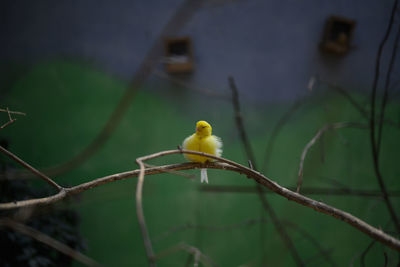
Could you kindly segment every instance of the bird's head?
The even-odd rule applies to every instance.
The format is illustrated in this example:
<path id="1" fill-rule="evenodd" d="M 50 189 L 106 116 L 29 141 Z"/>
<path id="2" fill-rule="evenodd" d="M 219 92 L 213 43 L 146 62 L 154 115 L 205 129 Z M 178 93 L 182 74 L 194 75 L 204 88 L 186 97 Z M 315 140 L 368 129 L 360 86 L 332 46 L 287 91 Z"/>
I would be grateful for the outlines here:
<path id="1" fill-rule="evenodd" d="M 212 132 L 212 128 L 210 124 L 205 121 L 198 121 L 196 125 L 196 134 L 201 137 L 203 137 L 210 136 Z"/>

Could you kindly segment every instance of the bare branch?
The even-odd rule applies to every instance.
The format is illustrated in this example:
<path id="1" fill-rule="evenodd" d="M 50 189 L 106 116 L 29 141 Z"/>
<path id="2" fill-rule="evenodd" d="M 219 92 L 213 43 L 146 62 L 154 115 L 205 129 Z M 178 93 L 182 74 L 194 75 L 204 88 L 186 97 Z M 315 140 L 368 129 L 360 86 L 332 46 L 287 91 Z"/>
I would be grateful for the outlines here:
<path id="1" fill-rule="evenodd" d="M 150 238 L 145 220 L 143 211 L 142 200 L 142 192 L 144 180 L 145 167 L 143 161 L 147 158 L 145 157 L 141 158 L 136 159 L 136 161 L 139 165 L 140 167 L 140 171 L 136 189 L 136 212 L 139 224 L 144 242 L 145 247 L 147 256 L 149 262 L 149 266 L 155 266 L 155 257 Z"/>
<path id="2" fill-rule="evenodd" d="M 397 34 L 396 35 L 390 60 L 385 82 L 383 99 L 382 99 L 380 112 L 379 117 L 380 118 L 378 122 L 378 134 L 376 142 L 377 150 L 378 155 L 379 155 L 381 144 L 382 139 L 383 123 L 386 105 L 388 100 L 389 89 L 391 81 L 391 77 L 393 70 L 394 65 L 397 54 L 398 45 L 400 40 L 400 26 L 398 26 Z"/>
<path id="3" fill-rule="evenodd" d="M 364 267 L 365 267 L 365 258 L 367 254 L 370 250 L 376 243 L 375 239 L 374 241 L 373 239 L 370 243 L 362 253 L 361 256 L 361 266 Z"/>
<path id="4" fill-rule="evenodd" d="M 246 152 L 247 157 L 251 162 L 254 167 L 254 169 L 258 169 L 256 167 L 256 163 L 253 151 L 252 149 L 244 126 L 240 108 L 239 96 L 238 95 L 238 90 L 234 81 L 233 77 L 229 76 L 228 79 L 230 87 L 232 91 L 232 99 L 235 115 L 236 124 L 238 129 L 241 141 Z"/>
<path id="5" fill-rule="evenodd" d="M 387 207 L 390 215 L 398 233 L 400 234 L 400 223 L 396 213 L 389 197 L 388 196 L 386 186 L 380 170 L 379 157 L 379 140 L 376 139 L 375 128 L 375 117 L 376 113 L 375 108 L 377 91 L 378 81 L 380 76 L 381 60 L 382 55 L 384 47 L 389 37 L 394 21 L 394 19 L 399 1 L 395 0 L 391 13 L 388 26 L 383 38 L 380 43 L 377 54 L 375 66 L 375 72 L 370 100 L 371 100 L 370 123 L 370 140 L 372 151 L 374 169 L 376 178 L 377 178 L 380 188 L 384 196 L 384 200 Z M 385 110 L 381 110 L 381 114 L 382 112 Z"/>
<path id="6" fill-rule="evenodd" d="M 388 256 L 386 251 L 383 252 L 384 256 L 384 263 L 383 267 L 387 267 L 388 261 Z"/>
<path id="7" fill-rule="evenodd" d="M 4 111 L 8 113 L 8 115 L 9 121 L 4 124 L 0 126 L 0 129 L 3 129 L 9 125 L 16 121 L 16 119 L 12 119 L 11 114 L 11 113 L 8 108 Z"/>
<path id="8" fill-rule="evenodd" d="M 21 112 L 17 111 L 11 111 L 7 109 L 9 108 L 5 109 L 0 108 L 0 112 L 6 112 L 10 114 L 13 114 L 26 116 L 26 113 Z"/>
<path id="9" fill-rule="evenodd" d="M 169 155 L 186 153 L 203 156 L 215 159 L 220 162 L 202 164 L 189 162 L 185 163 L 168 165 L 145 169 L 144 174 L 149 175 L 156 174 L 164 172 L 164 169 L 175 170 L 185 170 L 192 169 L 209 168 L 233 171 L 245 175 L 273 191 L 277 194 L 284 197 L 289 200 L 313 209 L 318 212 L 326 214 L 344 222 L 373 238 L 385 245 L 397 251 L 400 251 L 400 240 L 399 240 L 368 224 L 362 220 L 354 216 L 349 213 L 326 204 L 320 201 L 317 201 L 292 191 L 282 186 L 256 171 L 233 161 L 212 155 L 200 152 L 185 150 L 166 150 L 144 157 L 146 160 Z M 0 204 L 0 209 L 9 209 L 36 205 L 41 204 L 49 204 L 61 200 L 67 196 L 79 193 L 104 184 L 119 180 L 125 179 L 139 175 L 140 170 L 134 170 L 129 172 L 119 173 L 96 179 L 92 181 L 69 188 L 66 188 L 55 195 L 45 198 L 34 199 Z"/>
<path id="10" fill-rule="evenodd" d="M 303 167 L 306 155 L 307 155 L 308 151 L 315 143 L 327 130 L 343 128 L 344 127 L 352 127 L 363 128 L 367 128 L 368 126 L 361 124 L 357 123 L 345 122 L 339 122 L 341 123 L 337 123 L 329 124 L 320 129 L 317 133 L 307 144 L 303 150 L 300 161 L 298 175 L 298 180 L 296 192 L 299 193 L 303 180 Z"/>
<path id="11" fill-rule="evenodd" d="M 318 238 L 314 238 L 313 236 L 303 229 L 296 224 L 290 221 L 283 221 L 284 224 L 292 228 L 299 233 L 305 238 L 313 245 L 314 245 L 317 250 L 319 250 L 320 253 L 331 266 L 336 266 L 335 262 L 332 259 L 328 250 L 323 247 L 320 243 Z"/>
<path id="12" fill-rule="evenodd" d="M 55 188 L 59 191 L 62 190 L 62 187 L 55 182 L 50 178 L 33 167 L 21 159 L 11 152 L 1 146 L 0 147 L 0 151 L 12 159 L 17 162 L 30 171 L 41 178 L 45 181 L 50 185 Z"/>
<path id="13" fill-rule="evenodd" d="M 198 266 L 198 263 L 201 262 L 206 266 L 216 266 L 216 264 L 207 256 L 201 252 L 198 248 L 194 247 L 182 242 L 177 245 L 160 252 L 156 256 L 157 260 L 165 257 L 169 255 L 177 252 L 182 250 L 186 251 L 194 256 L 194 266 Z"/>
<path id="14" fill-rule="evenodd" d="M 16 121 L 16 119 L 11 119 L 13 120 L 10 120 L 2 125 L 1 124 L 0 129 L 4 129 L 5 128 Z"/>
<path id="15" fill-rule="evenodd" d="M 284 226 L 280 223 L 275 211 L 268 201 L 263 193 L 264 189 L 259 183 L 256 186 L 260 200 L 264 208 L 270 216 L 272 222 L 283 242 L 290 252 L 294 260 L 298 266 L 305 266 L 298 252 L 286 230 Z M 252 169 L 257 170 L 256 166 L 255 157 L 245 129 L 240 109 L 240 104 L 238 90 L 234 81 L 233 77 L 229 76 L 228 79 L 232 92 L 232 101 L 235 115 L 236 125 L 239 132 L 240 138 L 245 150 L 249 162 Z"/>
<path id="16" fill-rule="evenodd" d="M 80 262 L 85 265 L 90 266 L 101 266 L 100 264 L 78 251 L 51 237 L 33 228 L 15 221 L 8 218 L 2 218 L 0 221 L 0 226 L 5 226 L 30 237 L 53 248 L 66 255 Z"/>
<path id="17" fill-rule="evenodd" d="M 350 103 L 354 108 L 358 110 L 365 120 L 369 121 L 369 111 L 356 101 L 345 89 L 334 83 L 324 80 L 317 78 L 319 82 L 324 84 L 328 86 L 328 89 L 334 90 L 343 95 Z M 398 128 L 400 127 L 399 123 L 389 119 L 383 117 L 378 119 L 381 121 L 390 125 L 394 126 Z"/>

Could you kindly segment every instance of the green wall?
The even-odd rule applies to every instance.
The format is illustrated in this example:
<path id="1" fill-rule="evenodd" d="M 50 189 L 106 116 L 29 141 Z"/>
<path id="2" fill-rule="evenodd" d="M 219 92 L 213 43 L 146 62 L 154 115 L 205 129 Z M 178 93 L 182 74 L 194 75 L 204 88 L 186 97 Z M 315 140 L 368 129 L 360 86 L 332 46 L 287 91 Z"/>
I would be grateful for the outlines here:
<path id="1" fill-rule="evenodd" d="M 129 85 L 89 65 L 71 61 L 60 60 L 44 62 L 13 75 L 13 81 L 3 88 L 1 106 L 28 113 L 0 132 L 10 143 L 10 150 L 37 168 L 46 168 L 69 160 L 91 143 L 102 128 Z M 199 190 L 208 186 L 199 184 L 199 170 L 188 171 L 198 177 L 194 180 L 171 174 L 163 174 L 146 177 L 144 187 L 144 212 L 156 253 L 182 242 L 195 246 L 221 266 L 237 266 L 245 264 L 252 266 L 291 266 L 295 264 L 255 193 L 216 193 Z M 183 139 L 194 131 L 194 123 L 202 118 L 212 123 L 214 133 L 222 138 L 224 145 L 224 157 L 248 165 L 235 125 L 230 99 L 216 98 L 173 85 L 167 81 L 160 81 L 137 88 L 135 96 L 121 122 L 108 140 L 87 161 L 54 179 L 63 185 L 74 185 L 107 175 L 138 168 L 135 162 L 137 157 L 167 149 L 174 149 Z M 264 163 L 267 145 L 280 118 L 291 107 L 292 103 L 273 103 L 257 104 L 241 98 L 244 120 L 259 166 L 268 177 L 284 186 L 296 186 L 300 155 L 304 147 L 320 128 L 328 123 L 348 121 L 366 123 L 356 109 L 342 96 L 335 91 L 323 86 L 309 93 L 282 127 L 275 139 L 267 167 Z M 146 266 L 146 257 L 136 216 L 134 200 L 136 177 L 98 187 L 69 200 L 67 205 L 79 211 L 82 220 L 81 230 L 89 248 L 85 253 L 107 266 Z M 379 189 L 373 171 L 368 129 L 342 129 L 329 132 L 311 148 L 304 165 L 304 187 L 336 188 L 331 179 L 353 189 Z M 270 193 L 267 198 L 281 221 L 285 225 L 296 247 L 307 266 L 325 266 L 334 265 L 323 257 L 313 243 L 288 223 L 294 223 L 320 242 L 336 266 L 347 266 L 353 258 L 357 267 L 361 259 L 356 257 L 370 244 L 370 238 L 344 223 Z M 311 195 L 311 197 L 347 211 L 376 226 L 394 231 L 385 204 L 381 199 L 349 196 Z M 389 190 L 399 189 L 400 166 L 397 161 L 400 149 L 399 128 L 385 124 L 382 152 L 382 171 Z M 254 181 L 228 171 L 209 170 L 210 185 L 232 185 L 254 187 Z M 388 253 L 390 265 L 395 263 L 397 255 L 383 245 L 375 244 L 367 256 L 368 266 L 381 266 L 384 261 L 383 251 Z M 178 252 L 159 261 L 160 266 L 183 266 L 188 258 L 187 252 Z M 394 121 L 399 121 L 399 100 L 392 100 L 388 105 L 387 116 Z M 169 156 L 149 163 L 160 164 L 183 162 L 182 156 Z M 367 108 L 368 96 L 350 93 Z M 392 198 L 395 208 L 399 210 L 399 198 Z M 0 117 L 3 123 L 7 118 L 3 112 Z"/>

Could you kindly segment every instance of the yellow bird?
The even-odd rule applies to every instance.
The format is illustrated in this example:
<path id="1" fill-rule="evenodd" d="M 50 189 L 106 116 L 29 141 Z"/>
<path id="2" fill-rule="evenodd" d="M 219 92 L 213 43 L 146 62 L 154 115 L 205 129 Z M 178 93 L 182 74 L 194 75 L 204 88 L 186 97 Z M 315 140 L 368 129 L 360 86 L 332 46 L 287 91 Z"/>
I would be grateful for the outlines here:
<path id="1" fill-rule="evenodd" d="M 196 132 L 188 137 L 183 141 L 183 148 L 187 150 L 197 151 L 206 153 L 217 156 L 221 156 L 222 152 L 222 142 L 220 138 L 216 136 L 212 135 L 212 128 L 210 124 L 205 121 L 198 121 L 196 124 Z M 185 154 L 184 153 L 184 157 L 188 160 L 194 162 L 199 162 L 204 163 L 207 161 L 214 161 L 216 160 L 206 157 L 197 155 Z M 201 168 L 201 182 L 205 182 L 208 183 L 207 170 L 206 168 Z"/>

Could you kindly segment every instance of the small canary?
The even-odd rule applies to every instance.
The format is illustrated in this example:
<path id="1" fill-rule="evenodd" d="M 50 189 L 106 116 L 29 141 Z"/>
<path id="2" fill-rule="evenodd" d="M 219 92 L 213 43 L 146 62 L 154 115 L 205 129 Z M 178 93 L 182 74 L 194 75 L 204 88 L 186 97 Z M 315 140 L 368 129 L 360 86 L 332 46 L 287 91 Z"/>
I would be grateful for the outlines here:
<path id="1" fill-rule="evenodd" d="M 196 124 L 196 132 L 188 137 L 183 141 L 183 148 L 187 150 L 197 151 L 206 153 L 217 156 L 221 156 L 222 152 L 222 142 L 220 138 L 216 136 L 212 135 L 212 128 L 210 124 L 205 121 L 198 121 Z M 184 157 L 188 160 L 194 162 L 199 162 L 203 163 L 207 161 L 214 161 L 216 160 L 207 157 L 196 155 L 188 154 L 184 154 Z M 207 169 L 202 167 L 201 172 L 201 183 L 205 182 L 208 183 Z"/>

